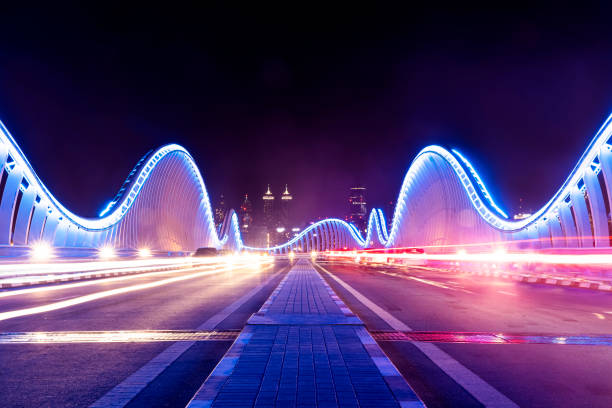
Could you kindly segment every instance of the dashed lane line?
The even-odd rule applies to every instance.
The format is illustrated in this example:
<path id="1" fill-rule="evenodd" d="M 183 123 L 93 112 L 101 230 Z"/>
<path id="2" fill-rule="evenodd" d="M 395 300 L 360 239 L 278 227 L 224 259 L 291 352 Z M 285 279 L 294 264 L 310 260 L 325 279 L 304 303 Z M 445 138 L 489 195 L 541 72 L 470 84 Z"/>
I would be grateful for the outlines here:
<path id="1" fill-rule="evenodd" d="M 420 283 L 436 287 L 444 289 L 456 291 L 460 291 L 471 294 L 474 294 L 474 292 L 460 287 L 455 288 L 444 284 L 439 282 L 434 281 L 415 276 L 401 274 L 384 271 L 380 270 L 375 271 L 382 274 L 409 280 L 412 280 Z"/>

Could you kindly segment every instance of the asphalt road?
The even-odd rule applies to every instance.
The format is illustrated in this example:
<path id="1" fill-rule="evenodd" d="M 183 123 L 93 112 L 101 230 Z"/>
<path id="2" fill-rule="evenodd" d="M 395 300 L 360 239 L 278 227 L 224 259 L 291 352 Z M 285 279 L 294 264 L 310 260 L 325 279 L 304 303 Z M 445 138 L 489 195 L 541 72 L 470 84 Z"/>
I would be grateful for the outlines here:
<path id="1" fill-rule="evenodd" d="M 264 286 L 232 313 L 227 316 L 217 325 L 216 330 L 241 330 L 250 315 L 259 309 L 281 278 L 288 264 L 280 262 L 265 267 L 257 268 L 223 264 L 216 267 L 130 276 L 123 279 L 103 279 L 83 285 L 64 284 L 43 286 L 33 292 L 23 292 L 18 295 L 6 296 L 11 290 L 0 291 L 0 333 L 16 332 L 101 331 L 134 330 L 193 330 L 265 282 Z M 93 403 L 169 347 L 173 342 L 105 342 L 97 343 L 9 344 L 0 342 L 0 407 L 86 407 Z M 165 407 L 184 406 L 189 400 L 231 344 L 231 340 L 196 342 L 174 362 L 151 384 L 143 389 L 129 405 L 135 407 Z M 33 309 L 33 314 L 8 319 L 3 313 L 43 307 L 80 298 L 80 303 L 45 312 Z M 139 285 L 162 282 L 159 286 L 133 289 Z M 108 293 L 106 297 L 90 300 L 87 296 Z M 129 293 L 107 292 L 132 287 Z M 171 279 L 193 275 L 190 279 L 174 280 Z"/>
<path id="2" fill-rule="evenodd" d="M 320 262 L 320 265 L 412 330 L 440 332 L 450 338 L 458 332 L 478 332 L 501 334 L 549 335 L 561 340 L 566 336 L 612 334 L 612 297 L 610 293 L 575 288 L 517 283 L 511 281 L 418 267 L 401 269 L 361 266 L 353 264 Z M 472 382 L 468 387 L 478 391 L 490 387 L 520 407 L 612 407 L 612 345 L 528 344 L 490 344 L 475 342 L 461 343 L 441 341 L 433 344 L 452 359 L 440 359 L 435 363 L 410 341 L 381 341 L 381 345 L 411 385 L 429 407 L 467 407 L 482 406 L 483 399 L 477 398 L 457 382 L 462 372 L 450 374 L 457 361 L 486 384 Z M 334 279 L 323 272 L 324 277 L 350 308 L 362 318 L 370 331 L 394 329 L 386 321 Z"/>
<path id="3" fill-rule="evenodd" d="M 413 331 L 436 332 L 440 340 L 430 343 L 389 340 L 379 341 L 382 348 L 429 407 L 477 407 L 485 405 L 487 396 L 497 393 L 501 399 L 525 407 L 612 407 L 612 345 L 528 344 L 515 343 L 493 344 L 473 340 L 463 343 L 450 340 L 464 332 L 481 332 L 486 334 L 548 336 L 560 339 L 571 336 L 612 334 L 612 294 L 576 288 L 516 283 L 511 281 L 425 268 L 405 268 L 369 267 L 352 264 L 319 262 L 321 266 L 341 280 L 344 285 L 322 271 L 322 275 L 372 332 L 399 330 L 389 322 L 389 315 Z M 173 330 L 189 332 L 221 315 L 215 329 L 220 331 L 241 330 L 250 315 L 259 309 L 287 270 L 288 263 L 281 262 L 260 268 L 223 264 L 192 269 L 58 284 L 0 291 L 0 407 L 87 407 L 167 351 L 174 342 L 83 342 L 9 344 L 1 339 L 3 334 L 22 332 L 63 332 Z M 127 407 L 182 407 L 188 402 L 231 344 L 231 340 L 195 342 L 170 363 L 154 381 L 140 389 Z M 25 310 L 30 314 L 14 318 L 8 313 Z M 229 314 L 222 312 L 234 304 L 241 304 Z M 426 354 L 423 344 L 436 347 Z M 59 305 L 57 310 L 44 311 L 50 305 Z M 356 290 L 372 304 L 357 297 Z M 465 377 L 465 369 L 474 377 Z M 499 406 L 489 400 L 488 406 Z M 106 297 L 94 298 L 103 292 Z"/>

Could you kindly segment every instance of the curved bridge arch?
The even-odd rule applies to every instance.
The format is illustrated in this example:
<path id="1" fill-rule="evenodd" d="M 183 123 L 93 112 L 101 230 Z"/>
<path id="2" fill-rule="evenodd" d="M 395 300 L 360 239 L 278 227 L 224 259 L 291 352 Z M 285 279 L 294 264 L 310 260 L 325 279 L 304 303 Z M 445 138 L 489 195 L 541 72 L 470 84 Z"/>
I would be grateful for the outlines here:
<path id="1" fill-rule="evenodd" d="M 175 144 L 166 145 L 145 155 L 133 170 L 115 198 L 107 207 L 100 218 L 85 218 L 72 213 L 55 198 L 37 176 L 32 167 L 4 125 L 0 122 L 0 168 L 2 172 L 0 185 L 0 245 L 28 246 L 42 241 L 61 247 L 97 247 L 109 245 L 119 248 L 136 248 L 146 247 L 150 249 L 176 251 L 193 250 L 200 246 L 220 247 L 222 243 L 215 230 L 210 202 L 201 174 L 193 159 L 183 147 Z"/>
<path id="2" fill-rule="evenodd" d="M 400 247 L 425 246 L 443 250 L 463 245 L 478 245 L 482 248 L 493 248 L 502 243 L 516 249 L 559 247 L 609 247 L 611 242 L 612 172 L 612 115 L 601 127 L 562 186 L 542 208 L 527 218 L 512 221 L 496 203 L 479 176 L 467 159 L 456 150 L 448 150 L 436 145 L 424 148 L 413 160 L 404 178 L 394 212 L 390 231 L 387 231 L 382 210 L 372 209 L 364 239 L 354 226 L 339 220 L 324 220 L 312 226 L 335 225 L 340 237 L 350 233 L 351 248 Z M 314 233 L 307 229 L 287 243 L 268 249 L 274 252 L 286 252 L 300 248 L 300 240 L 311 241 Z M 332 238 L 322 242 L 325 249 L 339 249 Z"/>
<path id="3" fill-rule="evenodd" d="M 517 241 L 516 248 L 577 247 L 609 247 L 610 202 L 612 202 L 612 115 L 603 124 L 570 174 L 555 195 L 539 211 L 524 219 L 511 221 L 496 204 L 470 163 L 456 150 L 449 151 L 438 146 L 430 146 L 420 152 L 411 165 L 404 179 L 395 210 L 388 246 L 441 245 L 457 245 L 475 243 L 488 243 L 492 246 L 501 241 Z M 427 225 L 417 220 L 431 220 Z M 422 206 L 419 201 L 426 201 L 428 206 Z M 438 186 L 438 192 L 430 191 Z M 444 202 L 443 208 L 436 204 Z"/>
<path id="4" fill-rule="evenodd" d="M 183 147 L 173 144 L 163 146 L 142 158 L 100 218 L 83 218 L 69 211 L 45 187 L 4 125 L 0 126 L 0 246 L 28 246 L 42 240 L 62 247 L 97 247 L 107 245 L 123 248 L 147 247 L 151 249 L 189 251 L 201 246 L 225 247 L 235 250 L 261 250 L 275 253 L 380 247 L 425 246 L 441 247 L 470 244 L 496 245 L 501 242 L 515 243 L 515 248 L 570 247 L 610 247 L 610 210 L 612 199 L 612 116 L 601 127 L 564 183 L 547 204 L 529 218 L 511 221 L 495 202 L 471 164 L 457 151 L 435 146 L 426 147 L 413 160 L 402 183 L 389 232 L 381 209 L 374 209 L 370 214 L 365 238 L 354 226 L 340 219 L 326 219 L 313 224 L 285 244 L 269 248 L 256 248 L 243 245 L 236 213 L 230 212 L 219 232 L 215 230 L 210 202 L 203 179 L 193 159 Z"/>

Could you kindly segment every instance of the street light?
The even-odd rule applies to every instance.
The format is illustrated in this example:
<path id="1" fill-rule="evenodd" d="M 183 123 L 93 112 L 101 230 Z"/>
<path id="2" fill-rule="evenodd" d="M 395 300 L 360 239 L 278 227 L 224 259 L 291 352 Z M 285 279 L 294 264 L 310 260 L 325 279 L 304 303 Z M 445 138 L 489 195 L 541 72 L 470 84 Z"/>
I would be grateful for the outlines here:
<path id="1" fill-rule="evenodd" d="M 53 256 L 53 250 L 51 246 L 46 242 L 38 242 L 32 246 L 30 257 L 35 260 L 47 260 Z"/>
<path id="2" fill-rule="evenodd" d="M 112 247 L 108 246 L 106 246 L 99 249 L 98 256 L 103 259 L 110 259 L 115 257 L 116 256 L 115 251 Z"/>

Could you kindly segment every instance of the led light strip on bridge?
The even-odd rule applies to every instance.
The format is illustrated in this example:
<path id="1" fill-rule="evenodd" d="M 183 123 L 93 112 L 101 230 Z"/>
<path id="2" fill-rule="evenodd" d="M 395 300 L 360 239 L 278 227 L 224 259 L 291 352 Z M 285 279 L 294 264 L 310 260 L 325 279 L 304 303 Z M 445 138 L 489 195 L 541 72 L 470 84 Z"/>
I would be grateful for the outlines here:
<path id="1" fill-rule="evenodd" d="M 381 209 L 372 209 L 364 238 L 355 226 L 336 218 L 325 219 L 311 225 L 286 243 L 268 248 L 251 247 L 242 243 L 237 215 L 232 210 L 219 232 L 215 228 L 209 197 L 201 174 L 191 155 L 182 146 L 170 144 L 151 152 L 140 160 L 116 196 L 102 212 L 100 218 L 83 218 L 69 211 L 45 187 L 6 128 L 0 122 L 0 167 L 2 171 L 0 186 L 0 248 L 30 247 L 41 242 L 58 247 L 93 248 L 99 247 L 126 248 L 165 251 L 192 251 L 201 246 L 274 253 L 303 252 L 332 250 L 418 246 L 470 245 L 481 242 L 516 242 L 516 249 L 556 247 L 610 247 L 609 210 L 612 199 L 612 146 L 608 143 L 612 132 L 611 118 L 607 118 L 567 179 L 550 201 L 534 214 L 519 220 L 510 220 L 505 212 L 495 202 L 478 174 L 466 158 L 456 150 L 447 150 L 439 146 L 430 146 L 422 150 L 411 163 L 402 183 L 389 232 Z"/>

